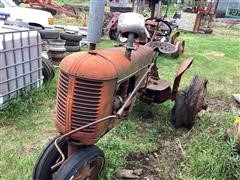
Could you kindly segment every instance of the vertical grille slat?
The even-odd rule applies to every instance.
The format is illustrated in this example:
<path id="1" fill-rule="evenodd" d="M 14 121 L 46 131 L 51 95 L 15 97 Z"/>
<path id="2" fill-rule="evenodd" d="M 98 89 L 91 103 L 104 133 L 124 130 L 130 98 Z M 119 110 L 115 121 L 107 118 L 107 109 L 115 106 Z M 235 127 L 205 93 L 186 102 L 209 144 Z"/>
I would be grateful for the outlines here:
<path id="1" fill-rule="evenodd" d="M 57 112 L 57 121 L 63 126 L 65 126 L 66 122 L 66 103 L 67 99 L 68 85 L 69 80 L 67 75 L 65 73 L 61 72 L 60 73 L 59 81 L 58 85 L 57 100 L 56 114 Z"/>
<path id="2" fill-rule="evenodd" d="M 75 129 L 88 124 L 97 120 L 98 113 L 100 101 L 101 92 L 102 88 L 102 82 L 85 80 L 81 79 L 76 79 L 74 90 L 74 94 L 72 110 L 72 129 Z M 82 132 L 89 133 L 93 133 L 95 129 L 95 126 L 90 126 L 90 127 L 83 129 Z"/>
<path id="3" fill-rule="evenodd" d="M 62 126 L 66 126 L 66 120 L 67 102 L 68 93 L 73 93 L 73 97 L 70 101 L 71 107 L 70 112 L 71 110 L 71 130 L 81 127 L 97 120 L 99 112 L 101 95 L 102 92 L 103 82 L 83 79 L 77 78 L 74 79 L 73 89 L 68 88 L 70 79 L 69 75 L 61 71 L 60 70 L 60 74 L 58 86 L 57 105 L 56 109 L 57 113 L 57 120 Z M 95 133 L 95 126 L 91 126 L 80 131 L 82 132 L 87 133 Z"/>

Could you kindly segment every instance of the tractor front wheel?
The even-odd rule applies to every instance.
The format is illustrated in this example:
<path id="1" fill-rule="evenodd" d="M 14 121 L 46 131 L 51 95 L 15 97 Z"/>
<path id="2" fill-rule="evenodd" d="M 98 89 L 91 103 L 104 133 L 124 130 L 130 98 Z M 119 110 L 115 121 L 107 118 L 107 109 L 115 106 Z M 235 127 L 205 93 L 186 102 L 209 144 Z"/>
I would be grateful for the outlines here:
<path id="1" fill-rule="evenodd" d="M 173 124 L 176 128 L 183 126 L 190 128 L 194 125 L 196 116 L 202 109 L 206 109 L 207 106 L 206 103 L 207 81 L 208 82 L 206 79 L 202 79 L 197 76 L 195 76 L 192 81 L 188 89 L 177 94 L 174 107 L 173 107 L 171 116 L 171 120 Z"/>
<path id="2" fill-rule="evenodd" d="M 100 150 L 97 146 L 93 145 L 92 145 L 84 147 L 80 147 L 80 149 L 70 156 L 67 159 L 59 169 L 54 179 L 57 180 L 67 179 L 82 180 L 88 179 L 89 180 L 94 180 L 98 179 L 98 177 L 103 167 L 105 162 L 104 158 L 104 154 L 102 150 Z"/>
<path id="3" fill-rule="evenodd" d="M 56 173 L 57 169 L 53 169 L 52 171 L 51 167 L 57 163 L 61 157 L 56 147 L 55 148 L 54 140 L 59 137 L 55 137 L 47 146 L 43 151 L 36 163 L 33 172 L 33 180 L 52 180 L 55 173 Z M 62 141 L 58 144 L 61 149 L 65 155 L 66 157 L 68 149 L 68 144 L 66 141 Z"/>

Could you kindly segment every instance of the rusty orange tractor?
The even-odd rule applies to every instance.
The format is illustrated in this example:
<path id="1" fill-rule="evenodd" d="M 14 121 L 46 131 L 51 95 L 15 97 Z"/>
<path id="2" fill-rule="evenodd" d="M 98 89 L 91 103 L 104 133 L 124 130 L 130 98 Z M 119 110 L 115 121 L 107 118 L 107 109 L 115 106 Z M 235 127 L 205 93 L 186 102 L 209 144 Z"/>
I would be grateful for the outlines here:
<path id="1" fill-rule="evenodd" d="M 120 121 L 130 113 L 136 99 L 148 103 L 162 103 L 168 100 L 175 101 L 175 105 L 172 111 L 172 121 L 175 127 L 183 126 L 192 127 L 196 115 L 205 105 L 206 85 L 208 82 L 197 77 L 194 78 L 188 90 L 184 92 L 178 90 L 181 78 L 184 73 L 192 64 L 192 59 L 185 60 L 180 66 L 172 86 L 166 81 L 160 78 L 158 74 L 157 61 L 157 57 L 159 52 L 157 48 L 152 48 L 151 44 L 141 45 L 134 44 L 135 39 L 142 36 L 145 32 L 145 23 L 144 19 L 141 15 L 134 13 L 124 13 L 119 18 L 118 30 L 123 36 L 128 38 L 126 46 L 100 50 L 91 50 L 87 52 L 81 52 L 72 54 L 66 57 L 60 64 L 59 68 L 60 70 L 57 93 L 56 118 L 56 126 L 60 135 L 53 140 L 44 150 L 37 162 L 34 170 L 33 179 L 55 179 L 59 180 L 66 179 L 88 179 L 92 180 L 97 179 L 100 172 L 104 165 L 104 153 L 94 144 L 115 126 Z"/>

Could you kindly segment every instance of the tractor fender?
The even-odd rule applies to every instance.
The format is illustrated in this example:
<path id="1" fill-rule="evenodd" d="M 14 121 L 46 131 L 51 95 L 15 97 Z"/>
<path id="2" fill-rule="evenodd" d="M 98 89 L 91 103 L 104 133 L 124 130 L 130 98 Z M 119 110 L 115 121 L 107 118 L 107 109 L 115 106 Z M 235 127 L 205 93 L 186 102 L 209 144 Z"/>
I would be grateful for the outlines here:
<path id="1" fill-rule="evenodd" d="M 175 77 L 174 84 L 173 82 L 172 95 L 172 100 L 175 100 L 176 96 L 176 94 L 177 94 L 181 79 L 182 76 L 188 68 L 190 68 L 191 65 L 193 61 L 193 58 L 189 58 L 189 59 L 184 60 L 179 67 L 178 71 Z"/>

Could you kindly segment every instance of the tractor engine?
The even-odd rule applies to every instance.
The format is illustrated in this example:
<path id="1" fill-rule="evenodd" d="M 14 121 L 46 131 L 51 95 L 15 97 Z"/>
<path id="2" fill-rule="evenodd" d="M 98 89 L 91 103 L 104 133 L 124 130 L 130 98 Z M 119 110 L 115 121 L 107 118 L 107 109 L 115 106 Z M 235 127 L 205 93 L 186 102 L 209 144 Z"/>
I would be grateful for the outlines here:
<path id="1" fill-rule="evenodd" d="M 131 54 L 131 60 L 125 57 L 125 48 L 121 47 L 96 51 L 83 52 L 75 53 L 66 57 L 59 65 L 60 75 L 58 83 L 56 113 L 56 125 L 59 132 L 64 134 L 70 131 L 110 115 L 114 114 L 123 103 L 129 94 L 133 90 L 135 85 L 140 79 L 147 69 L 152 60 L 153 50 L 147 46 L 141 46 Z M 93 144 L 109 130 L 113 127 L 114 122 L 105 121 L 101 123 L 91 126 L 74 134 L 70 137 L 85 144 Z M 143 83 L 141 87 L 146 87 Z"/>
<path id="2" fill-rule="evenodd" d="M 135 26 L 132 22 L 126 20 L 122 21 L 120 17 L 119 29 L 124 36 L 128 37 L 128 43 L 126 48 L 122 47 L 100 50 L 92 50 L 88 52 L 81 52 L 72 54 L 63 59 L 59 66 L 60 74 L 57 92 L 56 119 L 56 126 L 59 132 L 63 134 L 93 122 L 99 119 L 115 114 L 128 97 L 130 93 L 134 90 L 135 86 L 146 72 L 153 59 L 153 49 L 148 46 L 140 46 L 135 49 L 133 47 L 133 40 L 144 32 L 144 18 L 135 13 L 131 14 L 131 21 L 136 22 Z M 105 121 L 83 129 L 71 135 L 71 139 L 75 140 L 84 144 L 93 144 L 116 124 L 116 120 Z M 128 113 L 130 106 L 134 103 L 130 102 L 124 110 L 124 115 Z M 137 88 L 140 89 L 146 86 L 146 80 Z M 124 14 L 123 19 L 128 18 Z"/>

